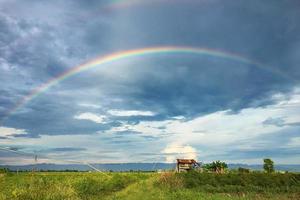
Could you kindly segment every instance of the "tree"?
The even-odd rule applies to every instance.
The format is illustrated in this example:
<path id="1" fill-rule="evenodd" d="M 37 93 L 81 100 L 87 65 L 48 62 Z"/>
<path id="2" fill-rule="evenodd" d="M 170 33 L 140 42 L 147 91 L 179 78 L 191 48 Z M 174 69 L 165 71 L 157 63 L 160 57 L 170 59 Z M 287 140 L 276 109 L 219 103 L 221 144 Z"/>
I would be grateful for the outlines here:
<path id="1" fill-rule="evenodd" d="M 224 173 L 224 170 L 229 167 L 227 165 L 225 162 L 222 162 L 218 160 L 219 161 L 215 161 L 211 163 L 204 165 L 204 168 L 209 169 L 207 170 L 213 171 L 217 173 Z"/>
<path id="2" fill-rule="evenodd" d="M 246 168 L 239 167 L 238 170 L 239 173 L 250 173 L 250 169 Z"/>
<path id="3" fill-rule="evenodd" d="M 8 173 L 9 171 L 9 169 L 7 168 L 0 168 L 0 173 Z"/>
<path id="4" fill-rule="evenodd" d="M 266 158 L 262 161 L 264 161 L 264 163 L 263 167 L 265 171 L 265 172 L 270 173 L 274 172 L 274 163 L 271 159 L 267 158 Z"/>
<path id="5" fill-rule="evenodd" d="M 224 173 L 224 170 L 229 167 L 227 165 L 225 162 L 222 162 L 218 160 L 218 161 L 213 162 L 213 164 L 215 172 L 220 173 Z"/>
<path id="6" fill-rule="evenodd" d="M 203 167 L 206 171 L 213 171 L 213 168 L 212 163 L 206 163 L 208 164 L 204 164 Z"/>

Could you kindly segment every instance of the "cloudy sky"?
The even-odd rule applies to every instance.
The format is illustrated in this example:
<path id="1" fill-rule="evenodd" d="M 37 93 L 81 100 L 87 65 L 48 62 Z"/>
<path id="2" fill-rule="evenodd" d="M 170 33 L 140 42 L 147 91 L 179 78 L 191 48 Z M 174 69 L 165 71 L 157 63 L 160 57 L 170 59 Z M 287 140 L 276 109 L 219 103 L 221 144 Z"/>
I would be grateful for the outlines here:
<path id="1" fill-rule="evenodd" d="M 195 158 L 200 161 L 222 160 L 233 163 L 262 163 L 262 158 L 271 157 L 276 163 L 291 164 L 300 164 L 300 4 L 298 0 L 283 1 L 257 0 L 250 1 L 222 0 L 155 0 L 150 2 L 145 0 L 93 0 L 89 1 L 81 0 L 74 1 L 68 0 L 0 0 L 0 148 L 10 149 L 12 152 L 0 150 L 0 164 L 25 164 L 34 162 L 31 153 L 38 154 L 42 162 L 68 162 L 72 160 L 83 162 L 172 162 L 177 158 Z M 125 52 L 130 50 L 170 46 L 209 49 L 214 52 L 222 52 L 227 55 L 236 55 L 251 62 L 244 62 L 229 56 L 173 52 L 152 54 L 121 59 L 94 67 L 68 77 L 51 85 L 31 98 L 35 91 L 73 68 L 96 58 L 102 58 L 117 52 Z M 14 151 L 20 151 L 17 155 Z"/>

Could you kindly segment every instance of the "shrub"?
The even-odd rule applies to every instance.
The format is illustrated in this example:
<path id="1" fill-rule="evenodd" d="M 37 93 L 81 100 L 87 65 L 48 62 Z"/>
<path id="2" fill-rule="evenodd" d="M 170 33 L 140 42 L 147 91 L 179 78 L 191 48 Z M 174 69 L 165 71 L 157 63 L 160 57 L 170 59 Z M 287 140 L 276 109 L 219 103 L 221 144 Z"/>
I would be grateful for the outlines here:
<path id="1" fill-rule="evenodd" d="M 218 173 L 223 173 L 226 168 L 227 170 L 228 166 L 225 162 L 222 162 L 218 160 L 219 161 L 215 161 L 211 163 L 207 164 L 206 164 L 202 167 L 208 171 L 212 171 Z"/>
<path id="2" fill-rule="evenodd" d="M 76 191 L 81 198 L 85 198 L 86 194 L 95 195 L 101 193 L 102 189 L 102 185 L 98 183 L 100 182 L 90 177 L 85 177 L 80 179 L 76 182 L 75 181 L 74 187 Z"/>
<path id="3" fill-rule="evenodd" d="M 250 169 L 239 167 L 238 170 L 239 173 L 250 173 Z"/>
<path id="4" fill-rule="evenodd" d="M 247 191 L 260 192 L 267 191 L 284 192 L 288 192 L 293 190 L 300 192 L 300 174 L 274 174 L 258 173 L 254 172 L 250 173 L 230 173 L 226 174 L 206 173 L 191 172 L 187 173 L 182 173 L 174 175 L 182 178 L 183 184 L 185 188 L 193 188 L 204 191 L 209 192 L 235 192 L 235 190 L 242 191 Z M 209 188 L 209 191 L 206 189 Z"/>
<path id="5" fill-rule="evenodd" d="M 0 168 L 0 173 L 7 173 L 11 171 L 7 168 Z"/>
<path id="6" fill-rule="evenodd" d="M 183 181 L 182 177 L 180 177 L 175 174 L 171 172 L 166 172 L 161 174 L 158 180 L 158 184 L 165 187 L 175 189 L 183 188 Z"/>
<path id="7" fill-rule="evenodd" d="M 263 169 L 264 167 L 265 172 L 270 173 L 274 172 L 274 163 L 271 159 L 267 158 L 263 160 L 264 162 Z"/>

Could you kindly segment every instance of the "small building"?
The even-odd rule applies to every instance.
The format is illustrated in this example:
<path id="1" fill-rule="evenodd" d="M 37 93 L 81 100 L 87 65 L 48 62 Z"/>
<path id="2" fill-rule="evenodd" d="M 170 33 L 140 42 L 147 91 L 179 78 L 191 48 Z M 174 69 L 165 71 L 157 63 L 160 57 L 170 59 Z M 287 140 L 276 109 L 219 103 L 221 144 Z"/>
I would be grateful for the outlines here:
<path id="1" fill-rule="evenodd" d="M 190 170 L 194 169 L 201 166 L 200 165 L 200 164 L 195 161 L 197 160 L 191 159 L 177 159 L 176 170 L 176 172 L 186 172 Z"/>

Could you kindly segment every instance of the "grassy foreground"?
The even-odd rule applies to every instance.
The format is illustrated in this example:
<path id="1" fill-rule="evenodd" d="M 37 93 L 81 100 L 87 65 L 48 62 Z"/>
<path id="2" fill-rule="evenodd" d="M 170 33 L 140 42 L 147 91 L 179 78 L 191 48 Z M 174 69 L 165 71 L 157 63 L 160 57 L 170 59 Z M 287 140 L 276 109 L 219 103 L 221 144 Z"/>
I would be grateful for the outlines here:
<path id="1" fill-rule="evenodd" d="M 60 200 L 64 199 L 75 200 L 81 199 L 86 200 L 103 199 L 108 200 L 113 199 L 117 200 L 142 199 L 150 200 L 165 199 L 183 199 L 187 200 L 191 199 L 226 200 L 249 199 L 276 199 L 280 200 L 291 199 L 300 199 L 300 174 L 275 174 L 253 173 L 245 174 L 231 173 L 227 174 L 189 173 L 178 174 L 168 173 L 109 173 L 105 174 L 97 173 L 69 172 L 39 172 L 35 173 L 17 173 L 0 174 L 0 200 L 14 199 L 19 200 Z"/>

